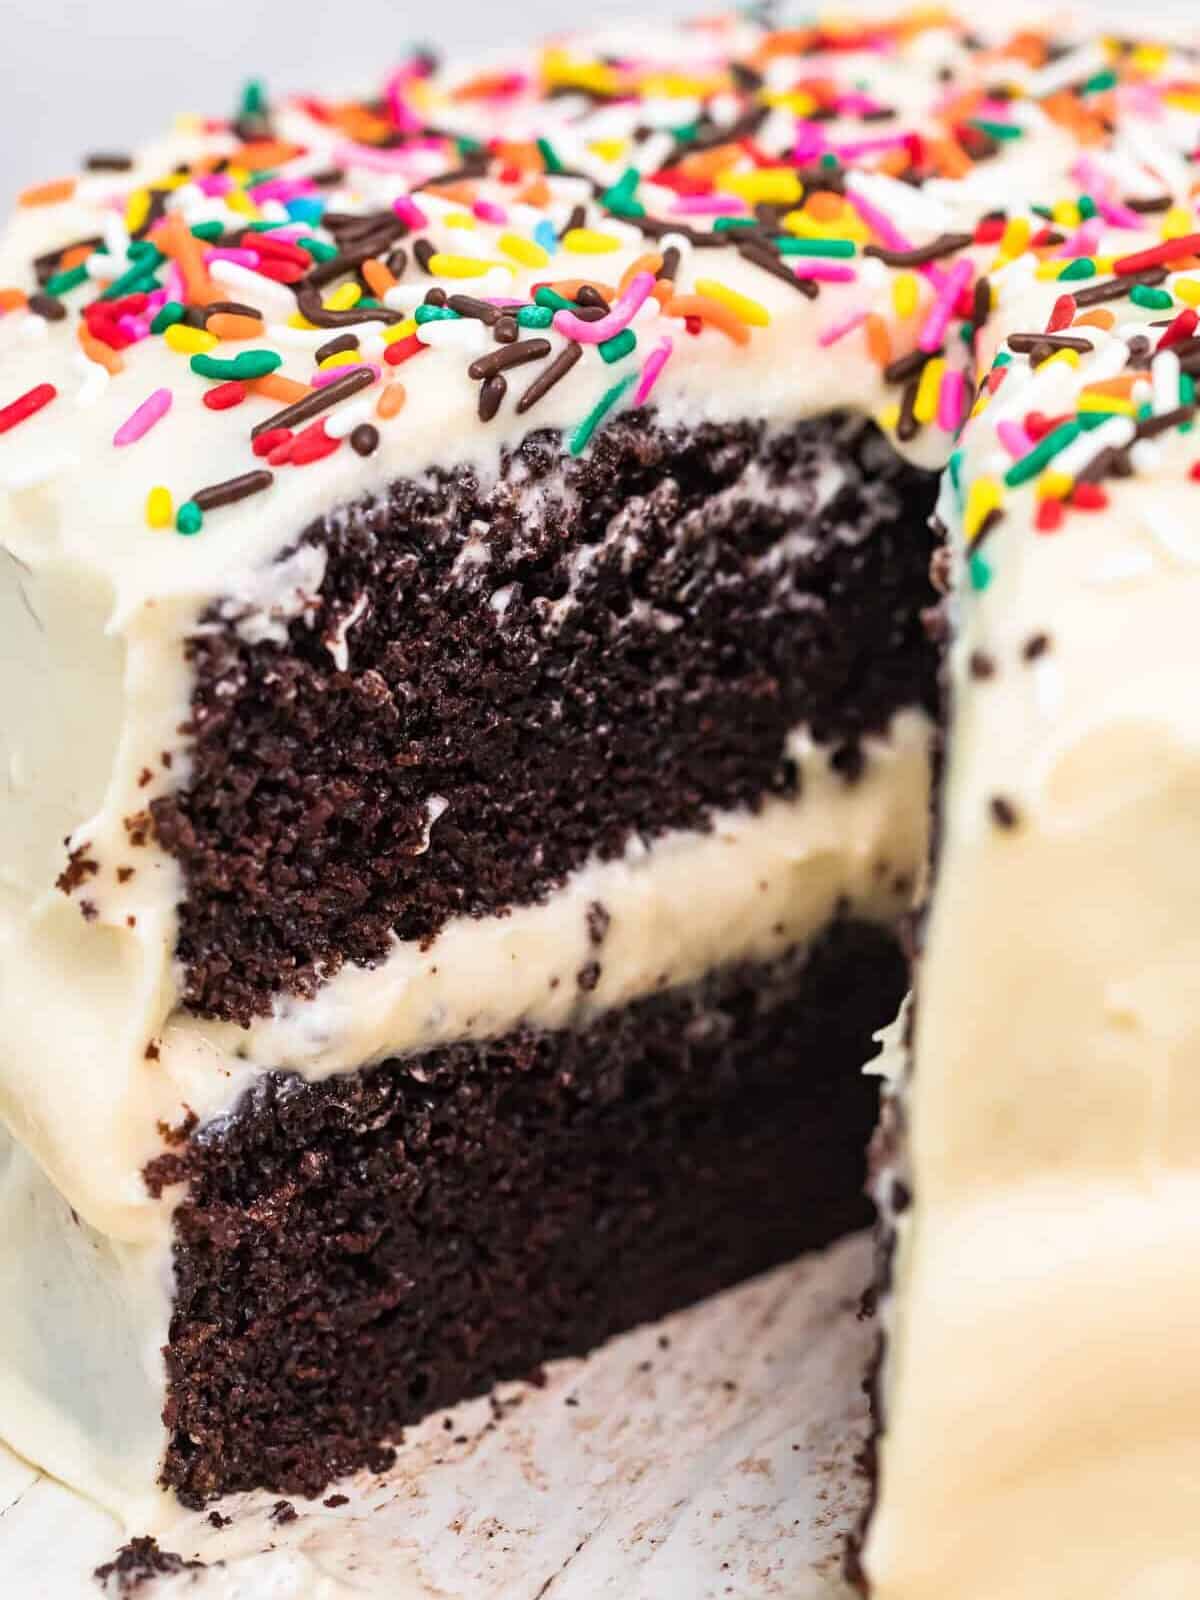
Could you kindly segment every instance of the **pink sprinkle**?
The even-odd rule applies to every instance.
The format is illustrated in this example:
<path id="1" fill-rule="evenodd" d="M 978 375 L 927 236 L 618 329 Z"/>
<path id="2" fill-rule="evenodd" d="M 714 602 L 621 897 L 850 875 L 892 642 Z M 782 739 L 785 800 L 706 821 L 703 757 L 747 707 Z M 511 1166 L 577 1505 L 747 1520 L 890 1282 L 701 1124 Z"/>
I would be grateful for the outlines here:
<path id="1" fill-rule="evenodd" d="M 493 224 L 502 225 L 507 222 L 507 212 L 501 207 L 493 202 L 481 198 L 473 202 L 472 210 L 477 219 Z"/>
<path id="2" fill-rule="evenodd" d="M 1098 249 L 1104 230 L 1104 220 L 1100 217 L 1093 217 L 1083 222 L 1073 235 L 1064 244 L 1060 253 L 1063 257 L 1080 257 L 1093 255 Z"/>
<path id="3" fill-rule="evenodd" d="M 872 155 L 885 153 L 898 149 L 907 149 L 912 135 L 898 134 L 840 143 L 830 147 L 841 161 L 852 162 Z"/>
<path id="4" fill-rule="evenodd" d="M 797 164 L 804 164 L 817 158 L 824 152 L 826 143 L 824 131 L 819 124 L 797 117 L 795 127 L 795 140 L 793 148 L 793 161 Z"/>
<path id="5" fill-rule="evenodd" d="M 1103 218 L 1111 225 L 1123 230 L 1140 231 L 1143 227 L 1143 219 L 1130 208 L 1122 203 L 1096 198 L 1097 208 Z"/>
<path id="6" fill-rule="evenodd" d="M 414 201 L 408 195 L 400 195 L 393 200 L 392 205 L 395 214 L 415 228 L 423 228 L 428 226 L 428 220 L 426 215 Z"/>
<path id="7" fill-rule="evenodd" d="M 406 67 L 394 73 L 387 83 L 385 92 L 391 119 L 394 125 L 399 131 L 407 133 L 421 132 L 422 122 L 408 104 L 404 96 L 404 90 L 414 75 L 410 68 Z"/>
<path id="8" fill-rule="evenodd" d="M 883 108 L 882 103 L 860 91 L 852 91 L 837 95 L 833 101 L 834 109 L 843 114 L 851 116 L 867 116 L 880 112 Z"/>
<path id="9" fill-rule="evenodd" d="M 181 303 L 186 303 L 188 298 L 181 271 L 176 262 L 171 259 L 167 268 L 165 288 L 166 298 Z"/>
<path id="10" fill-rule="evenodd" d="M 996 431 L 1000 444 L 1015 461 L 1022 458 L 1035 446 L 1023 426 L 1013 420 L 1001 420 L 996 425 Z"/>
<path id="11" fill-rule="evenodd" d="M 673 349 L 673 341 L 666 336 L 654 349 L 645 362 L 633 399 L 634 406 L 640 406 L 644 404 L 655 384 Z"/>
<path id="12" fill-rule="evenodd" d="M 141 439 L 171 408 L 173 396 L 169 388 L 159 388 L 142 402 L 114 434 L 113 442 L 116 447 L 127 446 Z"/>
<path id="13" fill-rule="evenodd" d="M 671 207 L 672 214 L 709 216 L 732 215 L 744 215 L 748 209 L 746 203 L 737 196 L 715 195 L 684 196 L 677 199 Z"/>
<path id="14" fill-rule="evenodd" d="M 127 313 L 117 317 L 117 327 L 135 343 L 149 336 L 149 324 L 145 318 Z"/>
<path id="15" fill-rule="evenodd" d="M 299 197 L 318 193 L 316 186 L 309 179 L 287 178 L 280 176 L 265 181 L 257 185 L 249 192 L 256 203 L 274 199 L 282 202 Z"/>
<path id="16" fill-rule="evenodd" d="M 933 353 L 941 347 L 960 295 L 971 281 L 974 274 L 973 264 L 966 258 L 956 263 L 947 275 L 937 294 L 927 320 L 918 339 L 919 348 L 927 353 Z"/>
<path id="17" fill-rule="evenodd" d="M 913 247 L 911 241 L 898 229 L 884 212 L 852 187 L 847 186 L 846 196 L 853 208 L 886 248 L 898 251 L 910 251 Z"/>
<path id="18" fill-rule="evenodd" d="M 556 312 L 553 321 L 554 328 L 565 336 L 584 344 L 597 344 L 612 337 L 627 327 L 654 287 L 656 277 L 648 272 L 639 272 L 633 277 L 627 290 L 617 301 L 607 315 L 597 321 L 589 322 L 564 309 Z"/>
<path id="19" fill-rule="evenodd" d="M 948 369 L 943 376 L 939 393 L 937 418 L 939 427 L 948 434 L 956 433 L 962 421 L 965 395 L 965 386 L 963 373 L 957 369 Z"/>
<path id="20" fill-rule="evenodd" d="M 252 269 L 257 267 L 261 259 L 258 251 L 237 247 L 217 247 L 204 250 L 204 258 L 207 265 L 215 261 L 228 261 Z"/>
<path id="21" fill-rule="evenodd" d="M 377 381 L 380 377 L 381 369 L 375 363 L 357 363 L 343 365 L 313 373 L 310 378 L 310 385 L 315 388 L 324 387 L 343 378 L 349 374 L 363 370 L 369 370 Z"/>
<path id="22" fill-rule="evenodd" d="M 827 326 L 819 336 L 820 347 L 828 347 L 841 340 L 864 323 L 868 314 L 866 308 L 854 310 L 845 317 Z"/>
<path id="23" fill-rule="evenodd" d="M 225 173 L 214 173 L 204 175 L 193 180 L 202 193 L 209 197 L 220 197 L 230 192 L 233 187 L 232 181 Z"/>
<path id="24" fill-rule="evenodd" d="M 855 268 L 824 258 L 815 259 L 801 258 L 792 258 L 789 262 L 797 277 L 832 283 L 846 283 L 858 281 L 858 274 Z"/>
<path id="25" fill-rule="evenodd" d="M 347 168 L 385 173 L 401 172 L 412 164 L 413 153 L 419 146 L 411 144 L 394 149 L 385 149 L 347 142 L 336 147 L 332 158 L 335 164 Z"/>

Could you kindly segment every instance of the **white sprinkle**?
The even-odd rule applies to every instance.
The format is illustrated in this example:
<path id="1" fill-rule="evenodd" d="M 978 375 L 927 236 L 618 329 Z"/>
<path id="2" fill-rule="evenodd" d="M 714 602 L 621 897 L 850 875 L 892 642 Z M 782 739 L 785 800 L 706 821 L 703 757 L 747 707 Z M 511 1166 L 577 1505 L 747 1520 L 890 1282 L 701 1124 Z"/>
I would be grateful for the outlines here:
<path id="1" fill-rule="evenodd" d="M 416 336 L 420 342 L 432 347 L 450 349 L 472 354 L 481 354 L 492 345 L 490 329 L 473 317 L 454 320 L 435 320 L 419 325 L 416 330 Z"/>
<path id="2" fill-rule="evenodd" d="M 84 358 L 87 369 L 75 398 L 75 405 L 81 409 L 91 409 L 105 394 L 110 381 L 110 376 L 106 368 L 101 364 Z"/>
<path id="3" fill-rule="evenodd" d="M 383 297 L 383 303 L 388 309 L 409 313 L 424 301 L 427 286 L 423 283 L 397 283 L 386 290 Z"/>
<path id="4" fill-rule="evenodd" d="M 1056 92 L 1091 77 L 1109 65 L 1108 57 L 1098 43 L 1090 42 L 1034 73 L 1028 79 L 1027 86 L 1030 96 L 1036 99 L 1043 99 Z"/>
<path id="5" fill-rule="evenodd" d="M 295 313 L 296 305 L 294 297 L 286 287 L 237 263 L 221 259 L 212 261 L 209 267 L 210 276 L 216 281 L 254 296 L 252 303 L 272 317 L 285 318 Z"/>
<path id="6" fill-rule="evenodd" d="M 1136 435 L 1136 426 L 1132 418 L 1125 416 L 1116 416 L 1103 423 L 1097 428 L 1081 435 L 1059 454 L 1054 463 L 1054 469 L 1072 478 L 1077 478 L 1107 448 L 1124 449 L 1132 443 Z"/>
<path id="7" fill-rule="evenodd" d="M 1140 475 L 1152 475 L 1159 468 L 1162 458 L 1161 448 L 1153 441 L 1141 439 L 1132 446 L 1129 453 L 1131 462 L 1136 473 Z"/>
<path id="8" fill-rule="evenodd" d="M 1180 384 L 1182 372 L 1180 358 L 1171 348 L 1158 352 L 1152 363 L 1153 393 L 1153 409 L 1157 416 L 1176 409 L 1180 403 Z"/>
<path id="9" fill-rule="evenodd" d="M 325 431 L 330 437 L 341 438 L 347 437 L 354 428 L 371 418 L 373 401 L 363 399 L 337 409 L 325 418 Z"/>

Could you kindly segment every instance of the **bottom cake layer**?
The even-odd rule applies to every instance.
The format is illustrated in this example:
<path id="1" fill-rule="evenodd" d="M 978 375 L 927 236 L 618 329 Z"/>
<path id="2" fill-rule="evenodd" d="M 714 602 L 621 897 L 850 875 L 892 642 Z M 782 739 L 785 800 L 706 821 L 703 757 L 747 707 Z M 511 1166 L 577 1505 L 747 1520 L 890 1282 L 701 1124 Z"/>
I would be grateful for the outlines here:
<path id="1" fill-rule="evenodd" d="M 166 1483 L 189 1505 L 251 1486 L 314 1495 L 337 1475 L 388 1462 L 386 1443 L 423 1415 L 685 1305 L 868 1221 L 862 1160 L 875 1109 L 875 1087 L 861 1075 L 873 1032 L 893 1015 L 905 986 L 905 962 L 887 933 L 860 923 L 838 923 L 814 945 L 768 964 L 728 968 L 687 989 L 665 992 L 603 1015 L 580 1032 L 518 1031 L 491 1042 L 458 1044 L 315 1085 L 280 1075 L 267 1076 L 233 1113 L 148 1169 L 151 1185 L 188 1182 L 176 1215 L 176 1297 L 168 1348 Z"/>

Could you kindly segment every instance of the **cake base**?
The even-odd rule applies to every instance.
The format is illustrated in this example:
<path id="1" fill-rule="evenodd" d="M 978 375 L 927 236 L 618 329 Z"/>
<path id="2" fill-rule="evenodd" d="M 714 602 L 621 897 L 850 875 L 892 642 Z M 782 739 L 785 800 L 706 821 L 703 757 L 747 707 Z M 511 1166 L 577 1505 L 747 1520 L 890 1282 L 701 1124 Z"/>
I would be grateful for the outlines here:
<path id="1" fill-rule="evenodd" d="M 162 1478 L 187 1505 L 250 1486 L 313 1496 L 337 1475 L 388 1463 L 386 1443 L 421 1416 L 676 1309 L 864 1223 L 863 1152 L 874 1114 L 874 1088 L 859 1072 L 873 1033 L 895 1011 L 905 984 L 904 960 L 886 932 L 850 922 L 833 927 L 817 944 L 767 965 L 725 969 L 693 988 L 660 994 L 607 1014 L 580 1032 L 517 1032 L 489 1043 L 455 1045 L 320 1084 L 270 1074 L 235 1111 L 147 1169 L 151 1186 L 188 1182 L 176 1219 L 176 1302 L 167 1354 L 169 1444 Z"/>

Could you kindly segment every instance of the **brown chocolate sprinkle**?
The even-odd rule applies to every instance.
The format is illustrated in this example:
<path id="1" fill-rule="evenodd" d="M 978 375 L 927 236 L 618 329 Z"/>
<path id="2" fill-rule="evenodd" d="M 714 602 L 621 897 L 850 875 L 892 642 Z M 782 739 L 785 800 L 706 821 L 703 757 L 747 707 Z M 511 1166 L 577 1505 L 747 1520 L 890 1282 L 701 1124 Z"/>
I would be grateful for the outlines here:
<path id="1" fill-rule="evenodd" d="M 519 336 L 519 326 L 515 318 L 509 314 L 503 314 L 493 327 L 493 337 L 499 343 L 513 343 Z"/>
<path id="2" fill-rule="evenodd" d="M 1049 651 L 1051 643 L 1049 634 L 1044 631 L 1039 631 L 1029 637 L 1022 648 L 1022 658 L 1027 662 L 1034 662 Z"/>
<path id="3" fill-rule="evenodd" d="M 1193 421 L 1197 413 L 1197 407 L 1194 403 L 1177 407 L 1167 412 L 1144 419 L 1137 424 L 1137 437 L 1141 440 L 1150 440 L 1172 431 Z"/>
<path id="4" fill-rule="evenodd" d="M 359 341 L 356 335 L 349 333 L 338 336 L 319 346 L 314 353 L 314 361 L 318 365 L 331 356 L 350 351 L 356 351 L 359 347 Z"/>
<path id="5" fill-rule="evenodd" d="M 1149 198 L 1128 197 L 1124 198 L 1123 203 L 1127 208 L 1138 214 L 1149 215 L 1169 211 L 1174 203 L 1173 197 L 1167 193 L 1163 195 Z"/>
<path id="6" fill-rule="evenodd" d="M 658 274 L 660 278 L 674 282 L 680 263 L 680 252 L 677 246 L 669 246 L 662 254 L 662 265 Z"/>
<path id="7" fill-rule="evenodd" d="M 359 456 L 366 457 L 374 453 L 380 441 L 379 430 L 371 423 L 362 423 L 353 429 L 349 436 L 350 445 Z"/>
<path id="8" fill-rule="evenodd" d="M 46 320 L 55 322 L 64 320 L 67 314 L 66 308 L 58 298 L 39 291 L 29 295 L 27 303 L 27 309 Z"/>
<path id="9" fill-rule="evenodd" d="M 922 246 L 906 251 L 893 250 L 880 245 L 870 244 L 865 247 L 863 254 L 868 257 L 873 257 L 894 268 L 913 268 L 927 265 L 958 253 L 973 243 L 973 235 L 965 233 L 948 233 L 940 236 Z"/>
<path id="10" fill-rule="evenodd" d="M 883 374 L 886 381 L 890 383 L 904 383 L 920 375 L 929 361 L 940 355 L 942 350 L 928 352 L 918 349 L 889 363 L 884 369 Z"/>
<path id="11" fill-rule="evenodd" d="M 968 669 L 971 677 L 978 681 L 986 681 L 995 675 L 995 663 L 991 656 L 978 648 L 971 652 L 968 662 Z"/>
<path id="12" fill-rule="evenodd" d="M 1081 288 L 1072 294 L 1078 307 L 1087 308 L 1103 304 L 1109 301 L 1126 298 L 1133 287 L 1140 286 L 1155 287 L 1163 283 L 1169 275 L 1165 269 L 1156 267 L 1134 274 Z"/>
<path id="13" fill-rule="evenodd" d="M 1014 333 L 1009 336 L 1007 341 L 1011 349 L 1018 354 L 1028 354 L 1044 349 L 1050 353 L 1064 350 L 1077 352 L 1081 354 L 1091 353 L 1095 348 L 1093 342 L 1087 339 L 1058 333 Z"/>
<path id="14" fill-rule="evenodd" d="M 899 420 L 897 426 L 897 435 L 901 442 L 908 442 L 915 438 L 921 427 L 914 412 L 919 392 L 919 380 L 914 377 L 905 387 L 902 395 Z"/>
<path id="15" fill-rule="evenodd" d="M 582 355 L 582 345 L 570 341 L 559 354 L 538 376 L 517 401 L 516 412 L 523 415 L 551 390 L 571 369 Z"/>
<path id="16" fill-rule="evenodd" d="M 466 294 L 451 294 L 446 301 L 447 306 L 463 317 L 473 318 L 490 326 L 494 326 L 501 314 L 498 308 L 488 302 Z"/>
<path id="17" fill-rule="evenodd" d="M 428 239 L 422 237 L 414 240 L 412 244 L 412 253 L 421 271 L 429 275 L 429 262 L 432 257 L 436 253 L 432 244 Z"/>
<path id="18" fill-rule="evenodd" d="M 210 302 L 201 308 L 203 317 L 205 321 L 217 314 L 227 314 L 262 319 L 263 313 L 257 308 L 240 302 L 219 300 Z"/>
<path id="19" fill-rule="evenodd" d="M 314 418 L 359 390 L 375 382 L 375 375 L 369 367 L 362 367 L 307 395 L 256 424 L 251 431 L 252 439 L 270 429 L 295 427 Z"/>
<path id="20" fill-rule="evenodd" d="M 989 810 L 992 818 L 998 826 L 1007 829 L 1012 829 L 1017 826 L 1019 819 L 1019 814 L 1013 802 L 1001 795 L 994 795 L 990 801 Z"/>
<path id="21" fill-rule="evenodd" d="M 274 473 L 265 469 L 258 469 L 218 483 L 207 486 L 195 492 L 191 498 L 202 511 L 207 511 L 235 503 L 270 487 L 274 480 Z"/>
<path id="22" fill-rule="evenodd" d="M 325 307 L 317 289 L 308 284 L 297 284 L 296 297 L 299 310 L 304 317 L 315 326 L 321 328 L 334 328 L 352 326 L 370 322 L 394 324 L 403 320 L 402 314 L 384 306 L 357 306 L 344 310 L 330 310 Z"/>
<path id="23" fill-rule="evenodd" d="M 85 171 L 94 172 L 128 172 L 134 165 L 132 157 L 125 153 L 107 152 L 89 153 L 84 160 Z"/>
<path id="24" fill-rule="evenodd" d="M 478 403 L 478 414 L 481 421 L 489 422 L 496 416 L 507 390 L 507 380 L 501 375 L 497 373 L 487 377 L 480 387 Z"/>
<path id="25" fill-rule="evenodd" d="M 601 293 L 591 283 L 583 283 L 576 296 L 577 307 L 591 309 L 599 309 L 602 315 L 607 315 L 611 310 L 609 303 Z"/>
<path id="26" fill-rule="evenodd" d="M 813 280 L 800 277 L 787 266 L 783 259 L 758 240 L 748 239 L 737 243 L 737 253 L 744 259 L 776 278 L 787 283 L 810 299 L 817 299 L 820 286 Z"/>
<path id="27" fill-rule="evenodd" d="M 473 379 L 488 379 L 511 368 L 550 354 L 551 346 L 549 340 L 539 338 L 507 345 L 478 358 L 469 365 L 468 374 Z"/>

